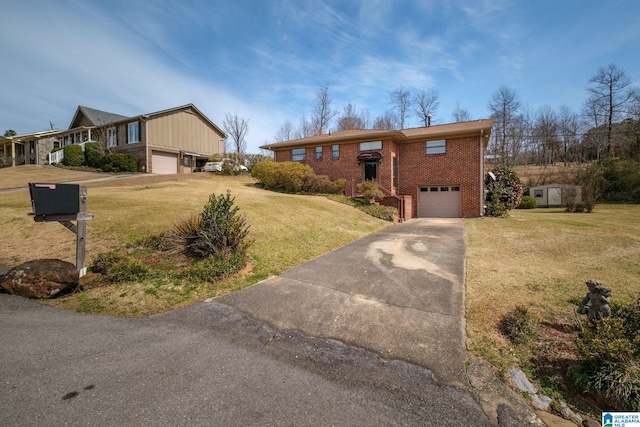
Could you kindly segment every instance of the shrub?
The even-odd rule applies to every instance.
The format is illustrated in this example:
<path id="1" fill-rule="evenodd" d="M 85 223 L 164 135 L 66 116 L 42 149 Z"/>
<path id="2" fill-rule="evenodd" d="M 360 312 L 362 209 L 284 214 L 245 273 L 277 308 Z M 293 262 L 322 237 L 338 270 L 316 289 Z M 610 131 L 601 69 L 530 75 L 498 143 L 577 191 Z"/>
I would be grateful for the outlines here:
<path id="1" fill-rule="evenodd" d="M 602 165 L 597 163 L 593 163 L 585 168 L 582 168 L 577 171 L 577 179 L 582 187 L 582 197 L 585 208 L 588 213 L 592 212 L 597 202 L 599 201 L 603 194 L 605 185 L 604 173 L 604 169 Z"/>
<path id="2" fill-rule="evenodd" d="M 230 276 L 241 270 L 247 264 L 247 258 L 246 254 L 232 253 L 218 253 L 197 262 L 181 271 L 178 275 L 179 278 L 208 282 L 213 282 Z"/>
<path id="3" fill-rule="evenodd" d="M 365 199 L 370 200 L 375 200 L 379 201 L 384 199 L 384 192 L 380 189 L 378 185 L 373 182 L 369 181 L 363 181 L 357 185 L 356 189 L 359 194 Z"/>
<path id="4" fill-rule="evenodd" d="M 577 202 L 573 210 L 574 212 L 581 213 L 585 211 L 586 209 L 585 204 L 582 202 Z"/>
<path id="5" fill-rule="evenodd" d="M 219 174 L 229 176 L 237 174 L 233 162 L 228 160 L 224 160 L 222 163 L 221 168 Z"/>
<path id="6" fill-rule="evenodd" d="M 111 283 L 115 283 L 138 280 L 146 278 L 150 272 L 149 268 L 138 260 L 131 256 L 118 251 L 112 251 L 99 254 L 94 261 L 92 267 L 93 272 L 102 274 L 104 281 Z"/>
<path id="7" fill-rule="evenodd" d="M 208 202 L 199 216 L 192 216 L 178 223 L 171 232 L 167 233 L 165 237 L 175 248 L 189 256 L 203 258 L 217 254 L 234 254 L 245 256 L 251 242 L 248 238 L 249 227 L 246 223 L 246 218 L 237 214 L 239 208 L 234 205 L 234 199 L 228 190 L 226 195 L 210 195 Z"/>
<path id="8" fill-rule="evenodd" d="M 98 143 L 92 142 L 87 142 L 85 145 L 84 154 L 85 162 L 87 166 L 95 168 L 101 168 L 102 159 L 104 155 L 104 149 L 102 145 Z"/>
<path id="9" fill-rule="evenodd" d="M 342 178 L 341 178 L 334 180 L 331 185 L 332 187 L 330 194 L 344 194 L 346 186 L 346 179 Z"/>
<path id="10" fill-rule="evenodd" d="M 507 215 L 508 211 L 515 208 L 520 204 L 524 190 L 520 179 L 518 175 L 506 166 L 498 166 L 488 173 L 485 178 L 486 198 L 486 207 L 485 214 L 489 216 L 496 216 L 498 217 Z"/>
<path id="11" fill-rule="evenodd" d="M 537 202 L 535 198 L 530 196 L 523 196 L 520 203 L 517 208 L 520 209 L 532 209 L 537 208 Z"/>
<path id="12" fill-rule="evenodd" d="M 61 163 L 66 166 L 81 166 L 84 164 L 85 160 L 84 154 L 81 145 L 72 144 L 64 147 L 64 157 Z"/>
<path id="13" fill-rule="evenodd" d="M 125 172 L 132 173 L 137 172 L 137 166 L 138 162 L 136 157 L 129 154 L 116 153 L 114 154 L 107 154 L 103 156 L 102 161 L 100 167 L 104 172 Z"/>
<path id="14" fill-rule="evenodd" d="M 637 302 L 627 307 L 616 307 L 612 312 L 613 317 L 589 321 L 580 336 L 576 338 L 576 342 L 580 357 L 572 372 L 575 384 L 617 402 L 620 408 L 631 408 L 635 411 L 640 410 L 640 364 L 638 359 L 640 355 L 640 340 L 638 326 L 640 322 L 640 308 Z"/>
<path id="15" fill-rule="evenodd" d="M 530 313 L 526 307 L 521 306 L 517 306 L 505 315 L 500 324 L 500 330 L 515 344 L 524 344 L 537 337 L 536 328 L 536 321 L 534 316 Z"/>
<path id="16" fill-rule="evenodd" d="M 314 174 L 313 169 L 309 166 L 299 162 L 273 162 L 267 161 L 256 164 L 253 168 L 251 174 L 255 178 L 267 189 L 287 193 L 297 193 L 305 190 L 304 185 L 308 178 Z"/>
<path id="17" fill-rule="evenodd" d="M 372 204 L 365 200 L 347 197 L 343 195 L 332 195 L 328 197 L 331 200 L 354 207 L 374 217 L 389 221 L 394 221 L 397 214 L 397 210 L 396 208 Z"/>

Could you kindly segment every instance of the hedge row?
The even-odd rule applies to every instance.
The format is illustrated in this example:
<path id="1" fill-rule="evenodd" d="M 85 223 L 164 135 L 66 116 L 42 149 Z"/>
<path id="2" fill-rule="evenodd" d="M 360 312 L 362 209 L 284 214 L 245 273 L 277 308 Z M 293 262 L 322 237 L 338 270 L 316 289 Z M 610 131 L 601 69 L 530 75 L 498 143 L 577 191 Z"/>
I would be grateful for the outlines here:
<path id="1" fill-rule="evenodd" d="M 107 172 L 128 172 L 132 173 L 137 172 L 138 162 L 137 158 L 131 154 L 113 153 L 105 153 L 103 147 L 97 143 L 87 142 L 83 153 L 81 145 L 68 145 L 64 147 L 64 157 L 61 163 L 67 166 L 74 167 L 86 165 Z"/>
<path id="2" fill-rule="evenodd" d="M 327 176 L 319 175 L 315 175 L 313 169 L 309 166 L 305 164 L 297 162 L 279 162 L 265 161 L 255 165 L 251 171 L 251 175 L 258 180 L 263 187 L 270 190 L 287 193 L 311 193 L 334 194 L 340 194 L 344 192 L 346 185 L 346 180 L 342 179 L 331 181 Z"/>

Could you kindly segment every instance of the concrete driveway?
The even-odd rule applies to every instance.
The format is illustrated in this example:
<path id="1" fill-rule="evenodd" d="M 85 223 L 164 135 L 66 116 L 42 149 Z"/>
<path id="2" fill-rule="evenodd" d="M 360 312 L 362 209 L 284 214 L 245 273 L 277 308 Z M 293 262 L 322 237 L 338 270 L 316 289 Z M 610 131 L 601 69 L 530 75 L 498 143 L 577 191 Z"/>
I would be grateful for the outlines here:
<path id="1" fill-rule="evenodd" d="M 468 388 L 464 365 L 467 358 L 465 343 L 464 283 L 465 263 L 464 223 L 462 219 L 414 219 L 404 223 L 394 225 L 243 290 L 215 299 L 216 302 L 228 305 L 279 330 L 297 330 L 308 336 L 337 339 L 347 344 L 367 349 L 379 354 L 384 359 L 397 359 L 407 361 L 429 369 L 439 383 Z"/>

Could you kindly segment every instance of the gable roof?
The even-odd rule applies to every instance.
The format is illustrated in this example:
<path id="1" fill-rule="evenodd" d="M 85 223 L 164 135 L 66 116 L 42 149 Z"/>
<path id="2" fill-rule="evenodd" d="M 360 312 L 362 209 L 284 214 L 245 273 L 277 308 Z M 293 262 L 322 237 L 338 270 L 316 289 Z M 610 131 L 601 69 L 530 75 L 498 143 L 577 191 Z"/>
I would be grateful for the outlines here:
<path id="1" fill-rule="evenodd" d="M 148 119 L 154 116 L 170 113 L 177 111 L 184 110 L 191 113 L 199 115 L 202 119 L 210 125 L 217 131 L 223 135 L 223 138 L 227 138 L 229 136 L 205 115 L 193 104 L 189 102 L 189 104 L 155 112 L 133 117 L 134 118 Z M 129 118 L 130 121 L 133 118 Z"/>
<path id="2" fill-rule="evenodd" d="M 83 106 L 78 106 L 75 114 L 69 127 L 69 130 L 80 126 L 81 118 L 83 117 L 93 125 L 97 127 L 128 119 L 128 117 Z"/>
<path id="3" fill-rule="evenodd" d="M 148 119 L 152 117 L 183 110 L 196 114 L 217 131 L 223 135 L 223 139 L 229 136 L 191 103 L 184 105 L 156 112 L 129 117 L 103 111 L 83 106 L 78 107 L 70 125 L 69 130 L 82 126 L 81 124 L 83 117 L 94 126 L 98 127 L 110 124 L 114 124 L 125 121 Z"/>
<path id="4" fill-rule="evenodd" d="M 348 130 L 336 132 L 269 144 L 259 147 L 262 149 L 275 150 L 299 146 L 323 145 L 341 142 L 353 142 L 379 139 L 390 138 L 398 142 L 404 142 L 417 139 L 432 139 L 441 138 L 447 136 L 451 137 L 477 134 L 484 130 L 486 136 L 490 135 L 494 119 L 484 119 L 471 121 L 399 130 L 376 130 L 366 129 Z"/>

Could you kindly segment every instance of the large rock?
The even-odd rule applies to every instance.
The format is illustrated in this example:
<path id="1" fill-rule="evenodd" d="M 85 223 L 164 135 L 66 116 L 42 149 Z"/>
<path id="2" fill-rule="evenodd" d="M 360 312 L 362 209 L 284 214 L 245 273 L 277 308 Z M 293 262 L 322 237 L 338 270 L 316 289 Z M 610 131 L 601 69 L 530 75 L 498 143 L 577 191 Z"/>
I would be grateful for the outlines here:
<path id="1" fill-rule="evenodd" d="M 13 268 L 0 279 L 0 286 L 11 294 L 17 295 L 29 298 L 51 298 L 74 289 L 79 284 L 79 274 L 75 266 L 71 263 L 57 259 L 42 259 L 29 261 Z"/>

